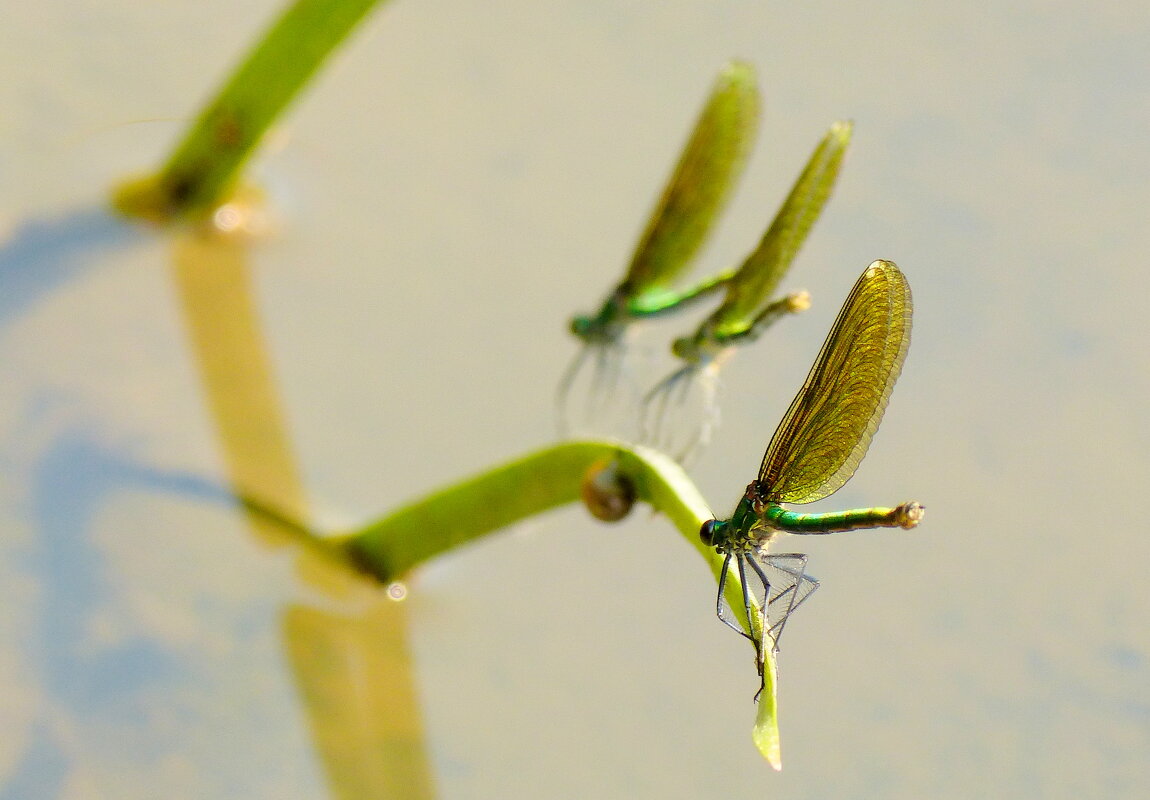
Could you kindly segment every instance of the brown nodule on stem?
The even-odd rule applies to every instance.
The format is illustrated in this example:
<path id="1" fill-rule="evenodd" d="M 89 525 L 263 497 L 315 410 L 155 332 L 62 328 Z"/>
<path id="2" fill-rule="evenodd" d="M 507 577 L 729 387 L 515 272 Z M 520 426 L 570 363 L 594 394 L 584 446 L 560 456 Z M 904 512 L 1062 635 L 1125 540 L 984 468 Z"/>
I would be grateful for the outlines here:
<path id="1" fill-rule="evenodd" d="M 636 490 L 633 482 L 627 475 L 620 471 L 617 459 L 613 459 L 597 461 L 588 468 L 580 487 L 580 495 L 589 512 L 598 519 L 610 522 L 621 520 L 628 515 L 636 500 Z"/>

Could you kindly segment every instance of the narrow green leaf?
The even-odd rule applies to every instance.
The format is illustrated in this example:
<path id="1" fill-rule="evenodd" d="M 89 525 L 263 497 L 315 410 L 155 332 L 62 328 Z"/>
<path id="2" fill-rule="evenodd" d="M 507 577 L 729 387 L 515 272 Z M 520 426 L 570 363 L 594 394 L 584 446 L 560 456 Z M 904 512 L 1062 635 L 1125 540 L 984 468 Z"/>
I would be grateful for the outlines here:
<path id="1" fill-rule="evenodd" d="M 777 712 L 777 667 L 773 653 L 768 652 L 764 663 L 762 689 L 759 697 L 757 714 L 752 733 L 752 739 L 762 755 L 777 772 L 782 768 Z"/>
<path id="2" fill-rule="evenodd" d="M 296 0 L 271 27 L 202 112 L 156 176 L 125 182 L 114 191 L 113 205 L 123 213 L 161 222 L 205 213 L 220 203 L 236 184 L 240 170 L 271 125 L 347 35 L 380 0 Z"/>
<path id="3" fill-rule="evenodd" d="M 579 500 L 582 484 L 590 468 L 606 459 L 616 459 L 619 471 L 633 483 L 637 498 L 650 504 L 666 516 L 712 563 L 721 564 L 714 552 L 698 541 L 698 529 L 712 514 L 694 485 L 678 465 L 659 452 L 605 441 L 563 442 L 490 470 L 418 500 L 365 527 L 339 538 L 361 566 L 383 582 L 394 581 L 426 560 L 533 515 Z"/>

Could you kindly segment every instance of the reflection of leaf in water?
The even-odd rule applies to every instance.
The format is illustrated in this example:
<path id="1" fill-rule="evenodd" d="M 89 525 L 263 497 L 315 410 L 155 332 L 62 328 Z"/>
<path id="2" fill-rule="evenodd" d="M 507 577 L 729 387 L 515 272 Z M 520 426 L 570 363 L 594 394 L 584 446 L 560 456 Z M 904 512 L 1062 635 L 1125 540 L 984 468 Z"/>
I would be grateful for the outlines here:
<path id="1" fill-rule="evenodd" d="M 313 740 L 320 751 L 334 796 L 342 798 L 429 798 L 434 796 L 430 770 L 424 754 L 422 726 L 413 684 L 403 604 L 377 598 L 360 613 L 348 616 L 300 606 L 287 607 L 282 620 L 287 652 L 311 725 Z"/>
<path id="2" fill-rule="evenodd" d="M 270 498 L 278 506 L 299 513 L 307 504 L 294 455 L 274 375 L 251 290 L 248 263 L 248 243 L 240 238 L 190 232 L 176 238 L 173 270 L 194 355 L 233 487 L 238 495 Z M 257 517 L 250 518 L 253 531 L 264 541 L 275 542 L 277 538 Z"/>
<path id="3" fill-rule="evenodd" d="M 370 590 L 362 612 L 347 616 L 300 606 L 287 607 L 283 619 L 285 645 L 302 700 L 307 708 L 314 743 L 321 755 L 333 796 L 344 798 L 391 797 L 420 798 L 433 796 L 407 647 L 405 608 Z M 173 269 L 194 353 L 234 491 L 241 497 L 259 497 L 285 513 L 278 515 L 245 500 L 249 526 L 262 542 L 280 545 L 300 540 L 299 531 L 284 525 L 285 516 L 306 520 L 306 497 L 250 284 L 247 241 L 242 238 L 188 231 L 176 239 Z M 299 575 L 330 597 L 344 596 L 358 582 L 357 577 L 315 557 L 305 549 L 299 552 Z"/>

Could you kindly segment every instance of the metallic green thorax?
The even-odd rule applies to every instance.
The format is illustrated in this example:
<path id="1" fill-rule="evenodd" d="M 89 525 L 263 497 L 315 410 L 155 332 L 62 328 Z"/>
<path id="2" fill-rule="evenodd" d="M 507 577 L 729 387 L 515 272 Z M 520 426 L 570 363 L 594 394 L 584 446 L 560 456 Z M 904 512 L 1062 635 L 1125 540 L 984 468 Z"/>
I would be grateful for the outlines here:
<path id="1" fill-rule="evenodd" d="M 704 543 L 713 546 L 721 554 L 750 552 L 757 544 L 766 542 L 774 532 L 765 528 L 761 516 L 755 509 L 755 502 L 749 497 L 755 484 L 752 484 L 737 506 L 730 520 L 714 520 L 706 529 L 707 533 L 703 537 Z"/>

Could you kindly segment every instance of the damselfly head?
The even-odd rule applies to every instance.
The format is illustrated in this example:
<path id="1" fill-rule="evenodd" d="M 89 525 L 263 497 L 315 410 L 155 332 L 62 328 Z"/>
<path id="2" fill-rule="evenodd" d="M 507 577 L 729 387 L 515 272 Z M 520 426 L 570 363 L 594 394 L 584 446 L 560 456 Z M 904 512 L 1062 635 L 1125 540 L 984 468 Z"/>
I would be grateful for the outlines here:
<path id="1" fill-rule="evenodd" d="M 694 363 L 700 360 L 700 349 L 698 340 L 698 336 L 678 337 L 673 343 L 671 349 L 674 356 L 682 360 L 690 363 Z"/>
<path id="2" fill-rule="evenodd" d="M 721 541 L 725 539 L 725 529 L 729 522 L 713 519 L 707 521 L 701 526 L 699 536 L 703 544 L 709 547 L 714 547 Z"/>
<path id="3" fill-rule="evenodd" d="M 591 338 L 595 325 L 595 320 L 590 317 L 581 315 L 573 318 L 570 323 L 570 330 L 572 334 L 581 339 L 585 340 Z"/>
<path id="4" fill-rule="evenodd" d="M 587 344 L 605 344 L 614 342 L 620 337 L 622 330 L 617 306 L 609 300 L 596 315 L 577 315 L 571 320 L 569 328 L 572 334 Z"/>
<path id="5" fill-rule="evenodd" d="M 627 306 L 627 297 L 624 287 L 620 287 L 610 294 L 597 313 L 593 315 L 577 315 L 570 321 L 569 328 L 572 334 L 586 343 L 599 343 L 610 344 L 618 342 L 624 333 L 628 321 Z"/>
<path id="6" fill-rule="evenodd" d="M 709 325 L 705 323 L 691 336 L 678 338 L 673 343 L 671 348 L 673 355 L 689 364 L 705 367 L 725 360 L 734 348 L 728 343 L 717 338 Z"/>

